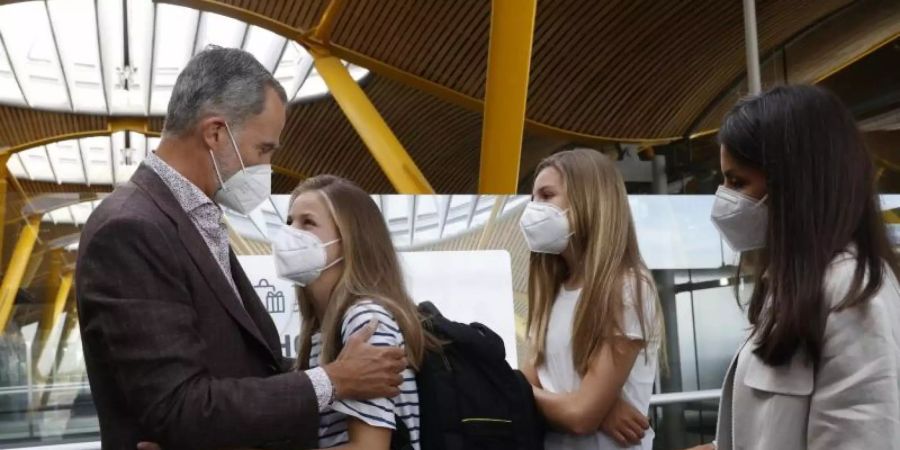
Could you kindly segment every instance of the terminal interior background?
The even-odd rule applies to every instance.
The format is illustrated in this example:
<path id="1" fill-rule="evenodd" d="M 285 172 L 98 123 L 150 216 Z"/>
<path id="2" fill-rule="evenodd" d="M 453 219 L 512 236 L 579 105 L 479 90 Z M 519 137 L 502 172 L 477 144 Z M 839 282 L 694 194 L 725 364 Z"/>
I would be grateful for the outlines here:
<path id="1" fill-rule="evenodd" d="M 715 132 L 724 113 L 748 90 L 741 2 L 710 0 L 654 3 L 626 1 L 537 1 L 521 149 L 510 155 L 516 188 L 501 195 L 478 188 L 491 173 L 479 173 L 483 135 L 495 131 L 487 122 L 492 1 L 442 2 L 415 0 L 347 2 L 326 33 L 316 33 L 328 11 L 330 1 L 267 2 L 260 0 L 0 0 L 0 275 L 0 448 L 97 442 L 99 433 L 80 348 L 72 278 L 80 231 L 93 209 L 158 146 L 166 106 L 176 77 L 191 56 L 211 44 L 242 48 L 252 53 L 285 86 L 290 102 L 282 149 L 274 156 L 273 196 L 249 216 L 226 210 L 231 244 L 238 255 L 271 255 L 268 237 L 285 218 L 290 190 L 309 175 L 329 173 L 349 178 L 374 195 L 399 251 L 505 250 L 510 254 L 519 361 L 524 360 L 528 252 L 517 228 L 539 160 L 567 148 L 592 148 L 615 159 L 627 183 L 641 250 L 659 285 L 667 329 L 669 370 L 659 378 L 651 411 L 659 449 L 679 449 L 713 439 L 719 386 L 747 325 L 736 295 L 735 257 L 708 220 L 714 191 L 721 181 Z M 851 108 L 877 164 L 882 205 L 894 245 L 900 247 L 900 2 L 893 0 L 761 0 L 756 2 L 762 87 L 788 83 L 815 83 L 833 90 Z M 336 101 L 344 89 L 365 94 L 356 100 L 373 106 L 430 188 L 411 196 L 389 168 L 378 163 L 363 129 L 348 119 L 347 109 L 360 105 Z M 336 57 L 343 84 L 315 60 Z"/>

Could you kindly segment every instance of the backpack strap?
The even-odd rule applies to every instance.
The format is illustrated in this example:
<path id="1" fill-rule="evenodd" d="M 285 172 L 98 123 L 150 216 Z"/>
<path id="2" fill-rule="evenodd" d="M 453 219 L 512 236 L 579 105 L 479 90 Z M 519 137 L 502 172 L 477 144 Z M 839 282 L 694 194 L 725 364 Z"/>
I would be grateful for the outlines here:
<path id="1" fill-rule="evenodd" d="M 390 446 L 390 450 L 413 450 L 413 447 L 411 443 L 411 436 L 408 428 L 405 423 L 400 417 L 395 415 L 396 430 L 392 434 Z"/>

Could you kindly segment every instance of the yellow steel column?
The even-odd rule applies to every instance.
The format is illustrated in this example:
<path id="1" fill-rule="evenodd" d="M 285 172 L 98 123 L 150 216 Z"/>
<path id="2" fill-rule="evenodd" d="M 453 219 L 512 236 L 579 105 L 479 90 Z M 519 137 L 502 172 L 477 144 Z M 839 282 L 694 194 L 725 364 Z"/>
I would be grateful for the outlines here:
<path id="1" fill-rule="evenodd" d="M 320 42 L 326 43 L 330 41 L 330 37 L 335 23 L 343 8 L 344 4 L 344 0 L 332 0 L 324 12 L 318 24 L 313 31 L 312 36 Z"/>
<path id="2" fill-rule="evenodd" d="M 509 194 L 517 192 L 525 117 L 534 27 L 537 0 L 492 0 L 491 28 L 485 94 L 479 189 L 480 194 Z"/>
<path id="3" fill-rule="evenodd" d="M 42 361 L 44 354 L 50 347 L 47 342 L 53 330 L 57 326 L 60 317 L 66 306 L 73 282 L 74 272 L 70 271 L 62 275 L 53 304 L 46 305 L 40 321 L 35 349 L 40 349 L 35 353 L 36 357 L 34 360 L 35 368 L 40 361 Z"/>
<path id="4" fill-rule="evenodd" d="M 327 85 L 338 104 L 394 187 L 400 194 L 430 194 L 435 193 L 427 180 L 355 80 L 351 76 L 339 58 L 328 54 L 320 49 L 311 49 L 315 62 L 315 67 Z"/>
<path id="5" fill-rule="evenodd" d="M 36 215 L 28 218 L 21 232 L 17 243 L 0 286 L 0 334 L 5 329 L 11 314 L 14 300 L 38 235 L 41 216 Z"/>

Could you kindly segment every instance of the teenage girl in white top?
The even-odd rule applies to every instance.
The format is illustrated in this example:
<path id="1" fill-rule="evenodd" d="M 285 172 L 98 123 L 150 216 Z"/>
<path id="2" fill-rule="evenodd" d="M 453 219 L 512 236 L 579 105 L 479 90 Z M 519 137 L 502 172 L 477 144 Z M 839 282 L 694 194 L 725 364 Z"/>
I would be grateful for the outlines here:
<path id="1" fill-rule="evenodd" d="M 594 450 L 623 448 L 618 443 L 630 441 L 635 444 L 624 448 L 651 450 L 654 435 L 651 429 L 639 440 L 604 426 L 604 419 L 622 403 L 646 415 L 658 366 L 658 355 L 664 334 L 658 299 L 652 278 L 640 256 L 624 183 L 613 162 L 600 153 L 592 150 L 570 150 L 551 155 L 538 166 L 532 201 L 523 213 L 521 227 L 532 254 L 530 263 L 528 335 L 534 358 L 523 370 L 532 383 L 539 408 L 555 430 L 546 435 L 546 450 Z"/>

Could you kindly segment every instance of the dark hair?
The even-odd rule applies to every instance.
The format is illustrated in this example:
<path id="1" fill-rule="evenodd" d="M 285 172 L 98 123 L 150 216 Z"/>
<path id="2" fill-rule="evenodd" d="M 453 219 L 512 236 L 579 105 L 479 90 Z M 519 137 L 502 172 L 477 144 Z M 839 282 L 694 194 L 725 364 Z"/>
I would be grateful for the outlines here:
<path id="1" fill-rule="evenodd" d="M 799 348 L 805 349 L 810 360 L 817 364 L 821 357 L 826 316 L 832 311 L 825 298 L 823 285 L 826 272 L 835 256 L 855 244 L 856 271 L 848 294 L 834 309 L 839 310 L 864 304 L 879 290 L 886 276 L 885 263 L 896 276 L 898 272 L 897 258 L 889 244 L 876 190 L 873 164 L 850 112 L 835 95 L 820 87 L 798 85 L 777 87 L 739 102 L 727 115 L 719 132 L 719 142 L 739 163 L 760 169 L 765 173 L 768 192 L 769 221 L 766 248 L 757 267 L 755 288 L 750 301 L 748 314 L 758 348 L 754 352 L 770 366 L 787 363 Z"/>

